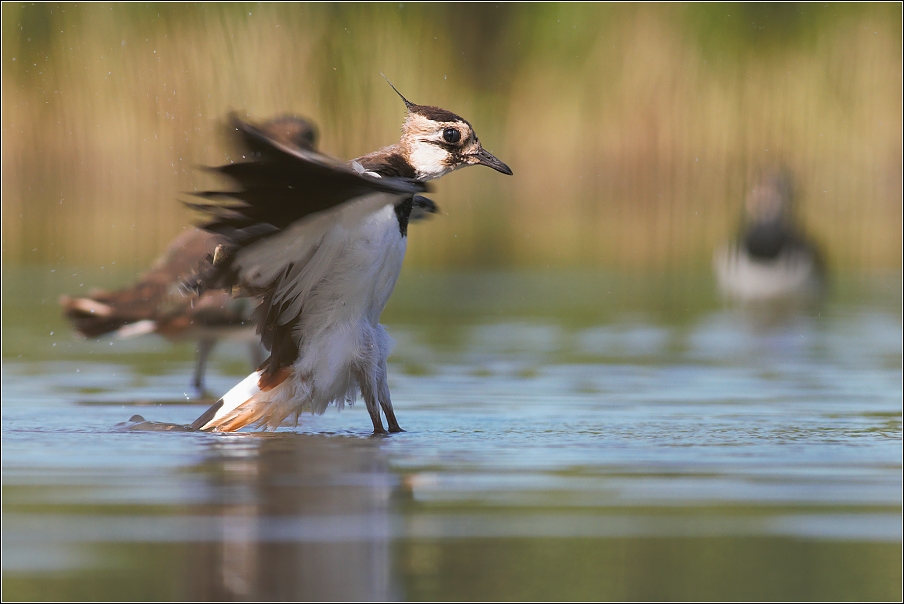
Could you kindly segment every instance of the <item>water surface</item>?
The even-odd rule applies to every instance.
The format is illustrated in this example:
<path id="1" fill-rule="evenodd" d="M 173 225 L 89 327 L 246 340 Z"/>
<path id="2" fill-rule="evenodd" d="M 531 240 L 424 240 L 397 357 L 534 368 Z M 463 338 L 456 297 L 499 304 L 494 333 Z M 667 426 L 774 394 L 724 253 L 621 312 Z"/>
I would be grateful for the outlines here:
<path id="1" fill-rule="evenodd" d="M 36 267 L 3 270 L 3 597 L 7 599 L 700 599 L 901 599 L 902 328 L 899 273 L 838 276 L 824 304 L 778 312 L 724 307 L 715 297 L 708 275 L 632 275 L 591 272 L 507 272 L 476 274 L 405 273 L 383 319 L 397 342 L 389 370 L 395 407 L 405 434 L 372 438 L 363 404 L 313 417 L 271 434 L 224 435 L 132 429 L 131 416 L 187 425 L 205 409 L 189 392 L 194 347 L 154 339 L 82 341 L 73 339 L 56 306 L 58 294 L 123 284 L 133 276 L 123 270 Z M 220 344 L 211 363 L 209 390 L 221 394 L 249 371 L 244 345 Z"/>

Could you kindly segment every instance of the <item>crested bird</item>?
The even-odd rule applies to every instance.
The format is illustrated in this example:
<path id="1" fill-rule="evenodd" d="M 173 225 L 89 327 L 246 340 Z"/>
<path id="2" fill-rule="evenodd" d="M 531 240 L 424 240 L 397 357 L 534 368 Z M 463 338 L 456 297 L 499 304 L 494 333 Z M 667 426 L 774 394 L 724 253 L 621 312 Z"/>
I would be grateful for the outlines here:
<path id="1" fill-rule="evenodd" d="M 717 248 L 714 257 L 714 267 L 720 290 L 726 296 L 743 302 L 816 299 L 824 293 L 826 277 L 823 259 L 819 250 L 804 234 L 793 217 L 793 181 L 787 170 L 780 167 L 771 167 L 762 171 L 745 199 L 745 214 L 737 242 Z"/>
<path id="2" fill-rule="evenodd" d="M 61 296 L 60 302 L 66 317 L 73 325 L 76 332 L 87 338 L 96 338 L 108 333 L 124 338 L 156 332 L 172 341 L 192 339 L 198 341 L 197 355 L 192 384 L 199 396 L 203 396 L 207 360 L 217 341 L 223 337 L 249 340 L 254 366 L 260 365 L 262 353 L 254 332 L 252 317 L 254 302 L 248 299 L 235 299 L 226 291 L 212 289 L 196 300 L 186 297 L 181 288 L 183 282 L 193 274 L 211 252 L 227 241 L 221 235 L 193 228 L 177 236 L 149 270 L 142 274 L 138 281 L 129 287 L 114 291 L 92 290 L 88 297 L 76 298 Z M 309 120 L 291 115 L 284 115 L 265 122 L 261 127 L 268 137 L 290 148 L 314 150 L 316 142 L 317 130 Z M 425 211 L 436 211 L 428 207 Z"/>
<path id="3" fill-rule="evenodd" d="M 188 284 L 200 293 L 214 288 L 232 288 L 264 299 L 257 312 L 259 334 L 270 355 L 261 366 L 217 401 L 192 424 L 193 429 L 228 432 L 250 425 L 273 430 L 293 414 L 296 424 L 302 410 L 320 414 L 332 403 L 340 407 L 362 396 L 376 434 L 385 433 L 381 417 L 381 408 L 390 432 L 402 431 L 394 413 L 387 381 L 387 359 L 392 341 L 378 320 L 398 279 L 406 249 L 408 223 L 413 210 L 433 207 L 431 202 L 419 194 L 427 190 L 427 182 L 464 166 L 483 165 L 510 176 L 512 170 L 482 147 L 469 121 L 447 110 L 410 102 L 390 84 L 407 109 L 399 142 L 345 163 L 309 150 L 289 147 L 236 116 L 230 117 L 233 132 L 251 151 L 243 161 L 211 169 L 231 179 L 237 190 L 198 192 L 201 201 L 188 204 L 206 215 L 202 228 L 228 240 Z"/>

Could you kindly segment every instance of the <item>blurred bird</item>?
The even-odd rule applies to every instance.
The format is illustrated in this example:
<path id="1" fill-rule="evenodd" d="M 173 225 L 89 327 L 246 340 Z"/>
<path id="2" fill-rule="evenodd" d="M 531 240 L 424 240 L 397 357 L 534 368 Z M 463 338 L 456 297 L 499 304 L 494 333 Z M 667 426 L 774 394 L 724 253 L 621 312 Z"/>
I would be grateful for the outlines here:
<path id="1" fill-rule="evenodd" d="M 823 295 L 825 284 L 825 270 L 821 253 L 804 235 L 795 223 L 792 211 L 793 191 L 792 179 L 785 169 L 771 168 L 764 171 L 746 198 L 744 219 L 739 240 L 731 244 L 717 248 L 714 257 L 714 266 L 720 290 L 727 297 L 746 302 L 788 299 L 813 299 Z"/>
<path id="2" fill-rule="evenodd" d="M 380 411 L 381 407 L 391 433 L 401 431 L 393 410 L 387 380 L 386 362 L 392 341 L 378 320 L 399 276 L 406 248 L 408 223 L 414 208 L 431 205 L 419 194 L 427 189 L 425 182 L 467 165 L 485 165 L 509 176 L 513 171 L 483 148 L 469 122 L 442 108 L 411 103 L 396 90 L 408 110 L 399 142 L 345 164 L 311 151 L 289 147 L 262 130 L 232 115 L 232 129 L 253 152 L 247 161 L 214 168 L 237 183 L 238 191 L 201 193 L 204 202 L 189 205 L 207 214 L 203 228 L 228 240 L 211 256 L 209 265 L 189 284 L 201 291 L 237 287 L 246 293 L 264 297 L 258 312 L 260 336 L 271 355 L 258 369 L 222 397 L 191 425 L 198 430 L 234 431 L 248 425 L 274 429 L 293 413 L 296 421 L 303 410 L 322 413 L 330 403 L 353 402 L 360 390 L 376 433 L 384 433 Z"/>
<path id="3" fill-rule="evenodd" d="M 251 347 L 254 366 L 262 363 L 263 355 L 253 330 L 252 311 L 257 301 L 249 299 L 234 299 L 229 292 L 212 290 L 196 299 L 186 297 L 181 286 L 216 248 L 227 241 L 223 236 L 193 228 L 175 238 L 150 270 L 143 274 L 133 286 L 115 291 L 93 290 L 86 299 L 62 296 L 59 301 L 77 333 L 88 338 L 96 338 L 109 333 L 122 338 L 157 333 L 173 341 L 192 339 L 198 341 L 197 359 L 192 384 L 199 396 L 203 396 L 207 360 L 218 339 L 225 337 L 246 339 Z M 317 134 L 314 124 L 301 117 L 286 115 L 267 121 L 260 129 L 271 139 L 288 148 L 313 150 L 315 146 Z"/>

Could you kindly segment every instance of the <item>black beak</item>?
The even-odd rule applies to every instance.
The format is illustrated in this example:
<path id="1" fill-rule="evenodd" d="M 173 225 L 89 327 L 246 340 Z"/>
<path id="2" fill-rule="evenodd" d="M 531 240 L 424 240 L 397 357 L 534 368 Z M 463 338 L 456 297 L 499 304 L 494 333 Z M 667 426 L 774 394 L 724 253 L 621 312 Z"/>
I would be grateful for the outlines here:
<path id="1" fill-rule="evenodd" d="M 509 167 L 487 151 L 481 147 L 473 156 L 477 158 L 477 163 L 483 165 L 487 166 L 506 175 L 512 175 L 513 173 Z"/>

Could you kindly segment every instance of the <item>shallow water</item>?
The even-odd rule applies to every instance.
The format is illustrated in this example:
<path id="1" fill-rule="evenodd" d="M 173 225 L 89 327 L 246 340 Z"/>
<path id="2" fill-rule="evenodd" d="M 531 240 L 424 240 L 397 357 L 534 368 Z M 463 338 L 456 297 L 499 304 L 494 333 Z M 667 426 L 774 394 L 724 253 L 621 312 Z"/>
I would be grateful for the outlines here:
<path id="1" fill-rule="evenodd" d="M 194 347 L 155 339 L 79 341 L 72 338 L 55 305 L 58 295 L 129 282 L 129 271 L 35 267 L 3 270 L 2 450 L 4 599 L 555 599 L 801 599 L 812 600 L 901 599 L 902 525 L 902 336 L 900 272 L 839 276 L 823 305 L 767 311 L 724 307 L 716 298 L 708 275 L 622 275 L 591 272 L 513 272 L 478 274 L 404 274 L 383 320 L 397 341 L 390 368 L 394 404 L 405 434 L 372 438 L 363 404 L 313 417 L 271 434 L 210 435 L 128 422 L 135 413 L 152 422 L 188 424 L 205 409 L 188 394 Z M 244 344 L 223 344 L 213 353 L 209 390 L 221 394 L 249 371 Z"/>

